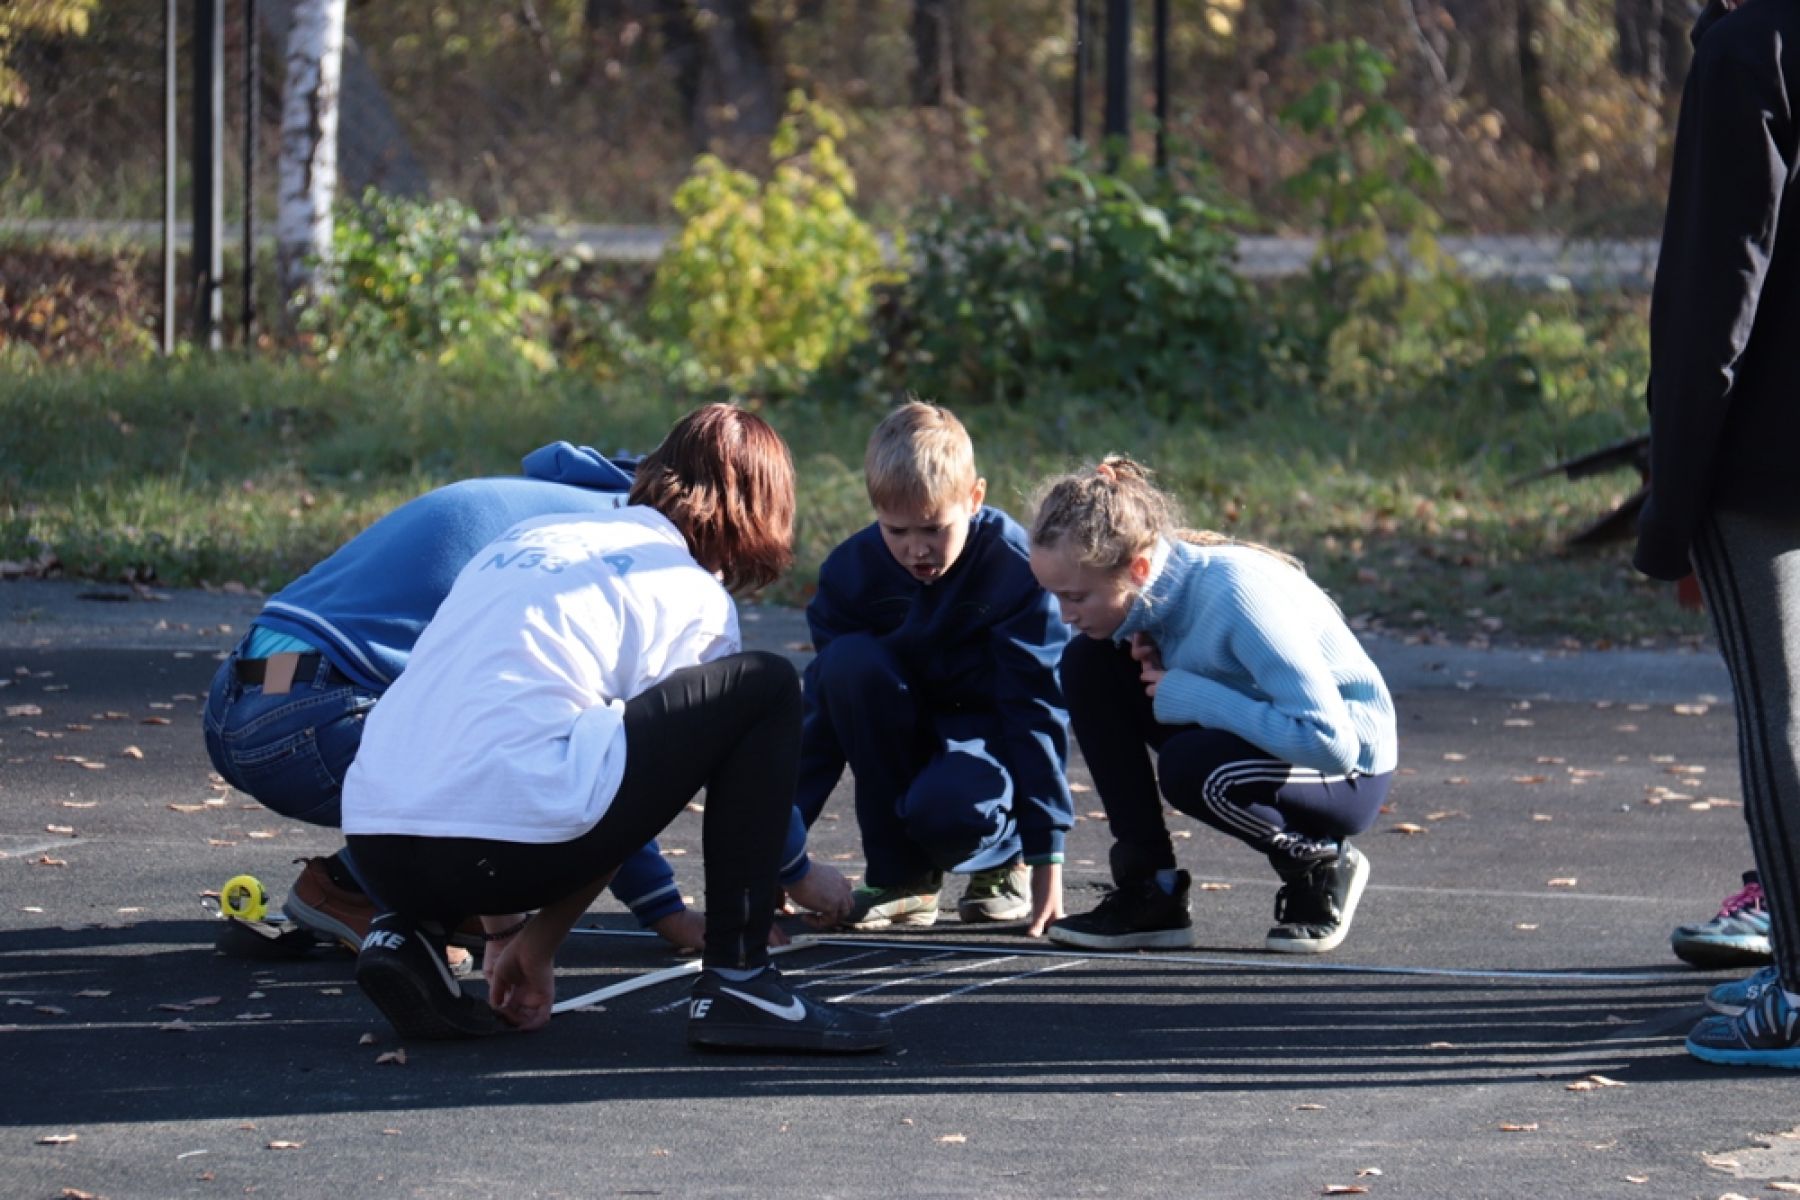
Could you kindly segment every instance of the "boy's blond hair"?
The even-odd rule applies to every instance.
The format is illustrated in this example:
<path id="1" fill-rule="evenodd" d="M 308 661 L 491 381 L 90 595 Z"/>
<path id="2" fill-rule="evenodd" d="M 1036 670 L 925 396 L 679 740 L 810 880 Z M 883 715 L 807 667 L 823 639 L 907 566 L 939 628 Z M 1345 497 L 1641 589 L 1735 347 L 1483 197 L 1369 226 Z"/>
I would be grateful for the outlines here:
<path id="1" fill-rule="evenodd" d="M 919 512 L 936 509 L 969 496 L 978 479 L 971 440 L 961 421 L 947 408 L 915 399 L 898 407 L 877 426 L 870 438 L 865 457 L 865 479 L 871 502 L 876 509 Z"/>

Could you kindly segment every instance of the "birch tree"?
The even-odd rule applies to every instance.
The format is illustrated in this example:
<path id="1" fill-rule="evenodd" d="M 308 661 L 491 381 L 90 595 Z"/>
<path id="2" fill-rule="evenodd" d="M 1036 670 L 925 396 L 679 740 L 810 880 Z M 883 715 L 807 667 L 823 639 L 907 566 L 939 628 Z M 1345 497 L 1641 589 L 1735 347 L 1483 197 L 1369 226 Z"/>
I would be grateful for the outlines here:
<path id="1" fill-rule="evenodd" d="M 294 0 L 286 44 L 278 175 L 279 197 L 277 229 L 279 277 L 284 294 L 292 304 L 313 287 L 312 263 L 330 256 L 332 239 L 332 210 L 337 184 L 337 147 L 346 0 Z"/>

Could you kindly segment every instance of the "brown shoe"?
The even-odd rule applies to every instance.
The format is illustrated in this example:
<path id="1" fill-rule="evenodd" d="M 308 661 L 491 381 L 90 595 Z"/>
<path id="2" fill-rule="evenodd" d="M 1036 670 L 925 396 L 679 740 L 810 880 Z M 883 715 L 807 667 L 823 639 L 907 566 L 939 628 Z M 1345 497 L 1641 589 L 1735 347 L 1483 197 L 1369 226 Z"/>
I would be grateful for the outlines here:
<path id="1" fill-rule="evenodd" d="M 302 859 L 303 869 L 292 885 L 283 909 L 288 918 L 323 939 L 337 941 L 353 952 L 358 951 L 377 912 L 376 905 L 342 871 L 334 872 L 332 860 L 327 858 Z M 471 960 L 466 950 L 483 946 L 482 927 L 479 918 L 470 918 L 450 936 L 452 966 L 467 969 Z"/>
<path id="2" fill-rule="evenodd" d="M 333 879 L 329 858 L 309 858 L 303 860 L 303 870 L 291 886 L 283 910 L 289 919 L 324 939 L 337 941 L 354 952 L 358 950 L 377 912 L 376 907 L 365 892 Z"/>

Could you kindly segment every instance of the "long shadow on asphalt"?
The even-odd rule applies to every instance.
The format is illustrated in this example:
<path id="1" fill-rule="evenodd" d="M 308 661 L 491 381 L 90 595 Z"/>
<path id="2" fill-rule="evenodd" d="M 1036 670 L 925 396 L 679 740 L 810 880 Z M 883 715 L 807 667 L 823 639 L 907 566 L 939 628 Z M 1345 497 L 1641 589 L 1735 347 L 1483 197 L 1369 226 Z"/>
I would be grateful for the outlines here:
<path id="1" fill-rule="evenodd" d="M 1270 966 L 1010 954 L 998 943 L 811 947 L 780 960 L 783 972 L 813 995 L 893 1014 L 899 1038 L 889 1053 L 853 1058 L 697 1054 L 683 1045 L 685 980 L 643 989 L 594 1010 L 560 1015 L 546 1032 L 468 1043 L 407 1045 L 404 1064 L 376 1062 L 398 1043 L 353 984 L 350 955 L 334 949 L 280 964 L 223 958 L 211 951 L 212 922 L 159 921 L 125 927 L 0 933 L 0 1067 L 15 1084 L 0 1105 L 0 1124 L 138 1122 L 472 1106 L 765 1095 L 902 1095 L 952 1087 L 1010 1094 L 1159 1093 L 1210 1087 L 1259 1091 L 1442 1086 L 1622 1073 L 1633 1083 L 1689 1078 L 1701 1071 L 1678 1046 L 1709 977 L 1664 975 L 1620 982 L 1593 978 L 1610 972 L 1468 977 L 1309 970 L 1270 955 Z M 559 984 L 565 996 L 671 965 L 654 942 L 610 943 L 569 953 Z"/>

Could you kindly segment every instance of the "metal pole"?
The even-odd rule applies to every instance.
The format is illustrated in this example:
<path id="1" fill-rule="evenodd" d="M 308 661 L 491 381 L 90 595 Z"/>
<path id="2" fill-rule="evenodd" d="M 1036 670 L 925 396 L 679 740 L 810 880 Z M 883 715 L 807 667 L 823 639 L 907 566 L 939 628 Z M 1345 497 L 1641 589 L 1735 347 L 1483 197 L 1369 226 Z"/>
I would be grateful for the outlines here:
<path id="1" fill-rule="evenodd" d="M 1088 82 L 1088 50 L 1086 36 L 1088 28 L 1087 0 L 1075 0 L 1075 41 L 1074 52 L 1075 62 L 1072 121 L 1072 137 L 1077 144 L 1084 139 L 1085 98 Z"/>
<path id="2" fill-rule="evenodd" d="M 178 0 L 165 0 L 164 161 L 163 262 L 161 352 L 165 357 L 174 353 L 176 320 L 176 273 L 175 212 L 177 201 L 178 120 L 177 105 L 177 56 Z"/>
<path id="3" fill-rule="evenodd" d="M 1120 154 L 1129 148 L 1130 122 L 1129 106 L 1130 86 L 1130 35 L 1132 20 L 1132 0 L 1106 0 L 1106 64 L 1104 126 L 1103 132 L 1108 147 L 1107 158 L 1109 169 L 1117 167 Z"/>
<path id="4" fill-rule="evenodd" d="M 224 104 L 223 9 L 221 0 L 195 0 L 194 53 L 193 205 L 194 221 L 191 274 L 194 284 L 195 341 L 213 350 L 221 345 L 223 197 L 223 112 Z"/>
<path id="5" fill-rule="evenodd" d="M 248 351 L 253 345 L 255 312 L 255 186 L 256 146 L 259 123 L 260 48 L 257 23 L 257 0 L 244 0 L 243 73 L 244 102 L 242 219 L 243 256 L 241 285 L 242 293 L 241 320 L 243 348 Z"/>
<path id="6" fill-rule="evenodd" d="M 1168 66 L 1169 0 L 1154 0 L 1153 17 L 1154 31 L 1153 42 L 1155 97 L 1155 167 L 1160 172 L 1167 169 L 1167 133 L 1169 114 L 1169 77 Z"/>

